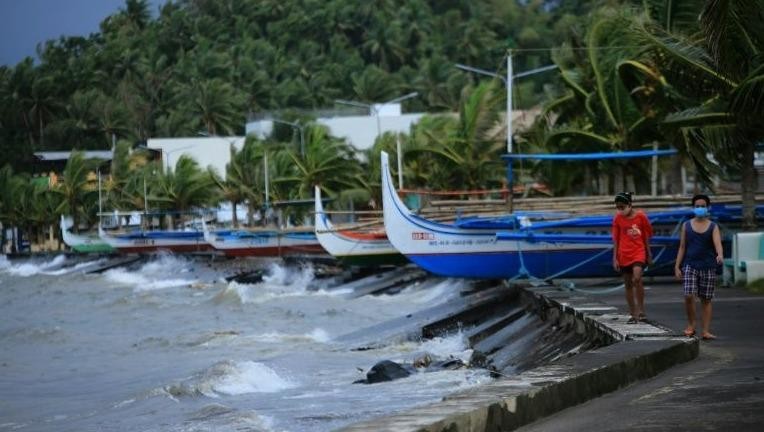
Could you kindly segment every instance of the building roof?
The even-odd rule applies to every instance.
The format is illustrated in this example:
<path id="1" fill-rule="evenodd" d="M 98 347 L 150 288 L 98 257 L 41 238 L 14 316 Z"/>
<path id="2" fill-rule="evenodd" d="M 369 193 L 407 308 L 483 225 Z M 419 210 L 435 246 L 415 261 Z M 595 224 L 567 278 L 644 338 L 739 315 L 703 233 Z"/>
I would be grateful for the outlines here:
<path id="1" fill-rule="evenodd" d="M 71 155 L 72 151 L 48 151 L 44 152 L 35 152 L 34 155 L 39 161 L 64 161 L 69 159 Z M 112 151 L 87 151 L 83 152 L 86 159 L 96 159 L 111 160 L 113 156 Z"/>

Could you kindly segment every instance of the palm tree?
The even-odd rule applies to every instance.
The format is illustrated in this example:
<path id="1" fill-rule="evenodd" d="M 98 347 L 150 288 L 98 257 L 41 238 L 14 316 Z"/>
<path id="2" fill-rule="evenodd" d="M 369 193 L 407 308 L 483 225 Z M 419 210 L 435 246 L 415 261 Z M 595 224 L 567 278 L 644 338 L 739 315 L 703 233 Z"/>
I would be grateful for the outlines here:
<path id="1" fill-rule="evenodd" d="M 498 91 L 495 82 L 486 82 L 473 89 L 469 88 L 465 91 L 460 107 L 458 119 L 447 119 L 440 124 L 441 129 L 417 134 L 412 148 L 407 152 L 406 157 L 427 154 L 435 157 L 438 168 L 433 174 L 440 173 L 439 178 L 432 178 L 433 182 L 430 186 L 456 190 L 473 189 L 481 189 L 500 182 L 502 164 L 499 157 L 503 150 L 505 141 L 501 136 L 504 131 L 499 113 L 505 101 L 503 91 Z"/>
<path id="2" fill-rule="evenodd" d="M 93 162 L 85 159 L 83 152 L 74 150 L 71 154 L 63 171 L 61 181 L 54 190 L 61 195 L 63 199 L 58 209 L 59 213 L 68 213 L 73 218 L 73 228 L 75 232 L 79 232 L 79 224 L 81 219 L 84 215 L 84 206 L 89 196 L 93 196 L 93 188 L 88 186 L 90 181 L 88 175 L 92 170 Z"/>
<path id="3" fill-rule="evenodd" d="M 230 202 L 232 206 L 233 227 L 237 229 L 239 224 L 238 220 L 237 209 L 238 204 L 243 203 L 251 194 L 250 190 L 243 180 L 247 176 L 244 172 L 246 168 L 242 163 L 242 158 L 238 155 L 241 153 L 231 144 L 230 151 L 230 161 L 226 166 L 226 175 L 224 180 L 217 175 L 212 176 L 220 191 L 221 200 Z"/>
<path id="4" fill-rule="evenodd" d="M 181 155 L 174 168 L 158 176 L 157 195 L 153 198 L 166 210 L 178 213 L 182 220 L 189 211 L 198 208 L 202 208 L 214 203 L 218 197 L 215 182 L 210 172 L 200 168 L 197 162 L 187 155 Z"/>
<path id="5" fill-rule="evenodd" d="M 761 61 L 761 54 L 764 50 L 764 4 L 760 1 L 719 1 L 707 1 L 701 11 L 699 37 L 686 37 L 669 33 L 656 26 L 645 25 L 635 31 L 647 48 L 646 56 L 657 64 L 673 86 L 682 103 L 675 112 L 666 117 L 664 123 L 673 134 L 674 144 L 692 159 L 700 174 L 708 178 L 712 172 L 719 172 L 722 166 L 739 168 L 741 175 L 744 229 L 755 229 L 755 193 L 757 189 L 754 161 L 755 145 L 764 141 L 764 125 L 760 122 L 764 115 L 764 65 Z M 719 164 L 706 158 L 709 152 Z"/>
<path id="6" fill-rule="evenodd" d="M 288 156 L 294 166 L 291 175 L 282 176 L 275 181 L 284 185 L 288 185 L 291 192 L 290 198 L 308 199 L 312 197 L 314 185 L 319 185 L 330 194 L 336 194 L 344 190 L 357 187 L 356 176 L 360 171 L 360 164 L 355 157 L 353 148 L 343 140 L 331 137 L 326 127 L 314 124 L 306 127 L 305 146 L 305 155 L 293 150 L 287 150 L 284 154 Z"/>
<path id="7" fill-rule="evenodd" d="M 0 221 L 3 225 L 2 241 L 5 242 L 5 228 L 16 227 L 21 227 L 25 220 L 24 216 L 24 212 L 21 204 L 23 197 L 27 195 L 29 180 L 26 176 L 14 174 L 13 168 L 9 165 L 4 165 L 0 170 Z M 15 237 L 12 243 L 15 252 L 16 242 Z"/>
<path id="8" fill-rule="evenodd" d="M 640 19 L 629 12 L 622 12 L 605 9 L 597 16 L 589 29 L 583 51 L 560 52 L 556 60 L 564 83 L 568 90 L 565 94 L 547 104 L 534 130 L 526 136 L 530 145 L 544 148 L 548 151 L 621 151 L 641 149 L 660 140 L 656 102 L 652 96 L 655 87 L 663 82 L 660 74 L 651 63 L 635 61 L 637 49 L 631 33 L 624 30 Z M 648 179 L 645 165 L 632 162 L 603 162 L 569 167 L 564 170 L 550 169 L 548 164 L 540 165 L 550 183 L 556 184 L 558 192 L 568 192 L 584 184 L 585 191 L 591 190 L 593 178 L 603 174 L 599 187 L 599 193 L 608 193 L 608 177 L 612 176 L 614 190 L 636 190 L 640 179 Z M 561 171 L 565 171 L 566 176 L 560 177 Z"/>
<path id="9" fill-rule="evenodd" d="M 224 134 L 232 134 L 238 129 L 241 118 L 236 114 L 242 112 L 243 99 L 230 84 L 219 79 L 202 81 L 194 80 L 184 93 L 184 100 L 189 106 L 190 113 L 200 118 L 207 133 L 211 135 Z"/>

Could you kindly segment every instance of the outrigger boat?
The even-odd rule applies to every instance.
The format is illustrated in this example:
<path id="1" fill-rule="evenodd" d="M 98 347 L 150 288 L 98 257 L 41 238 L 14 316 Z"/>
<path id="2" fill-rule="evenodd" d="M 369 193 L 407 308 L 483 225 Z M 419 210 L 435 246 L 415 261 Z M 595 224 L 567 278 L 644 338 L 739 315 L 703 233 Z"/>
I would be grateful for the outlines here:
<path id="1" fill-rule="evenodd" d="M 203 222 L 203 233 L 205 241 L 215 249 L 228 256 L 247 256 L 278 257 L 287 255 L 320 254 L 327 253 L 318 241 L 314 232 L 278 230 L 264 230 L 260 231 L 246 230 L 219 231 L 217 232 L 209 231 L 205 222 Z"/>
<path id="2" fill-rule="evenodd" d="M 106 231 L 99 222 L 99 236 L 102 240 L 121 253 L 153 253 L 163 251 L 178 253 L 200 252 L 212 250 L 211 246 L 205 241 L 203 232 L 196 228 L 187 228 L 183 230 L 146 230 L 142 228 L 134 228 L 130 230 L 115 230 Z M 145 217 L 155 216 L 161 213 L 150 213 L 114 212 L 112 213 L 99 213 L 99 216 L 132 217 L 138 215 Z"/>
<path id="3" fill-rule="evenodd" d="M 203 232 L 197 230 L 187 231 L 162 230 L 160 231 L 147 231 L 137 230 L 128 232 L 114 233 L 106 233 L 100 225 L 99 228 L 99 237 L 116 250 L 122 253 L 153 253 L 163 251 L 182 253 L 208 251 L 213 248 L 205 241 Z"/>
<path id="4" fill-rule="evenodd" d="M 539 278 L 612 276 L 612 248 L 609 234 L 612 215 L 573 218 L 565 220 L 519 223 L 516 216 L 492 219 L 471 219 L 451 224 L 429 220 L 410 211 L 399 197 L 393 185 L 387 154 L 382 152 L 382 182 L 384 223 L 387 235 L 392 245 L 410 260 L 426 270 L 441 276 L 477 278 L 511 278 L 522 276 Z M 651 244 L 655 267 L 669 273 L 678 248 L 676 232 L 683 220 L 692 213 L 686 208 L 671 212 L 662 212 L 654 222 L 668 223 L 674 226 L 674 235 L 653 237 Z"/>
<path id="5" fill-rule="evenodd" d="M 64 243 L 74 251 L 82 253 L 111 253 L 116 252 L 114 248 L 100 238 L 97 233 L 80 234 L 76 234 L 69 231 L 69 224 L 67 224 L 65 217 L 61 214 L 60 227 Z"/>
<path id="6" fill-rule="evenodd" d="M 370 266 L 388 264 L 399 264 L 407 261 L 403 255 L 395 249 L 388 239 L 383 226 L 369 229 L 353 228 L 336 229 L 329 219 L 323 207 L 320 188 L 315 186 L 315 234 L 322 247 L 331 255 L 348 265 Z"/>

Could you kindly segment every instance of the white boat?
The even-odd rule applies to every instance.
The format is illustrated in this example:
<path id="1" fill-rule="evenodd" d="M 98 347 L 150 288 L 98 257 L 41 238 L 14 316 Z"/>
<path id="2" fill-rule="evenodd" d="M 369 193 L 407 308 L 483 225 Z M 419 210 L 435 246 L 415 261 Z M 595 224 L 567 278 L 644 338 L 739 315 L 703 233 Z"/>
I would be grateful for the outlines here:
<path id="1" fill-rule="evenodd" d="M 63 241 L 68 247 L 77 252 L 84 253 L 110 253 L 116 251 L 111 246 L 100 238 L 97 233 L 76 234 L 69 231 L 70 222 L 69 224 L 63 214 L 61 215 L 60 226 Z"/>
<path id="2" fill-rule="evenodd" d="M 382 186 L 384 223 L 387 235 L 392 245 L 410 260 L 426 270 L 438 275 L 452 277 L 489 278 L 510 278 L 521 276 L 542 278 L 590 276 L 613 276 L 612 261 L 612 246 L 609 235 L 589 234 L 591 226 L 586 219 L 577 218 L 576 223 L 568 226 L 570 234 L 555 234 L 551 237 L 543 231 L 502 230 L 495 228 L 464 228 L 458 225 L 432 221 L 417 215 L 407 208 L 396 192 L 390 172 L 387 153 L 382 152 Z M 653 256 L 667 260 L 674 259 L 678 243 L 675 238 L 667 238 L 653 249 Z M 557 224 L 553 230 L 558 231 L 563 227 Z M 664 248 L 671 249 L 660 255 Z M 591 221 L 600 221 L 600 217 Z"/>
<path id="3" fill-rule="evenodd" d="M 183 231 L 168 230 L 154 231 L 147 231 L 137 230 L 126 232 L 113 233 L 104 231 L 99 224 L 99 237 L 109 245 L 115 249 L 122 253 L 152 253 L 161 251 L 165 251 L 183 253 L 207 251 L 212 249 L 210 245 L 205 241 L 203 232 L 197 230 Z"/>
<path id="4" fill-rule="evenodd" d="M 294 230 L 244 230 L 210 231 L 204 221 L 203 224 L 204 239 L 214 249 L 222 252 L 227 256 L 261 256 L 276 257 L 288 255 L 317 254 L 326 253 L 318 241 L 314 232 L 309 232 Z"/>
<path id="5" fill-rule="evenodd" d="M 371 265 L 394 264 L 406 262 L 405 258 L 395 249 L 388 239 L 383 226 L 370 229 L 356 228 L 349 228 L 337 229 L 330 221 L 323 207 L 320 188 L 315 186 L 315 234 L 322 247 L 330 254 L 346 264 L 367 266 Z"/>

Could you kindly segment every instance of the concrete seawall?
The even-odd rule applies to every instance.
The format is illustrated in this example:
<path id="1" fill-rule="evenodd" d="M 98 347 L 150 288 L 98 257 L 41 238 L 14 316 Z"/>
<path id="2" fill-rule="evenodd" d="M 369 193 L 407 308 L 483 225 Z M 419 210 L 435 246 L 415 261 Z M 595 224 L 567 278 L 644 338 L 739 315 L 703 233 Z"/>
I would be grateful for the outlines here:
<path id="1" fill-rule="evenodd" d="M 639 380 L 649 378 L 677 364 L 697 358 L 699 348 L 697 340 L 676 335 L 670 330 L 653 323 L 626 324 L 629 316 L 619 313 L 616 308 L 592 300 L 589 296 L 547 286 L 539 288 L 523 287 L 520 293 L 523 302 L 545 321 L 552 321 L 557 326 L 581 334 L 602 347 L 582 352 L 518 374 L 499 378 L 494 382 L 466 391 L 449 395 L 439 402 L 414 408 L 408 411 L 351 425 L 341 431 L 446 431 L 450 432 L 473 431 L 507 431 L 620 388 Z"/>

